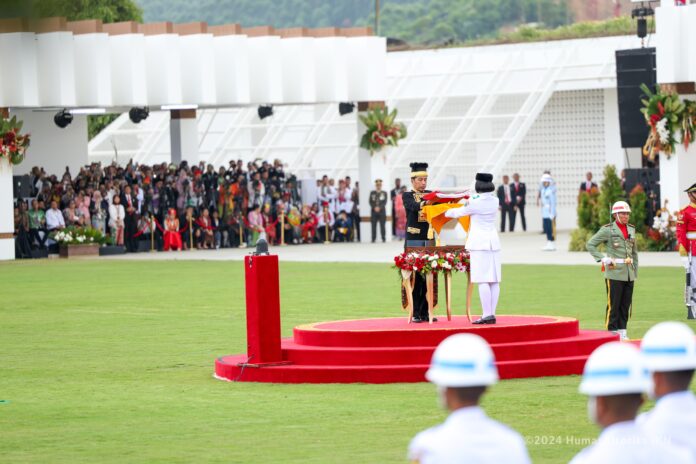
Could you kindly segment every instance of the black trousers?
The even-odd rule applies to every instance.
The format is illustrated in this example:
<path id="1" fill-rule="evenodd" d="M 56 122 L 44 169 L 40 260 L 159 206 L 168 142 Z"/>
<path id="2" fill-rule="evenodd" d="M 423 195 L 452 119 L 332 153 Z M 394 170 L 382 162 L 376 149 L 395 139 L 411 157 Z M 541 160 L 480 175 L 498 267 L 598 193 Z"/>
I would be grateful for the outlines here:
<path id="1" fill-rule="evenodd" d="M 607 330 L 612 331 L 626 329 L 628 320 L 631 314 L 632 306 L 632 298 L 634 281 L 624 281 L 605 279 L 605 284 L 607 292 L 607 303 L 605 323 Z"/>
<path id="2" fill-rule="evenodd" d="M 44 249 L 46 245 L 46 242 L 48 238 L 48 232 L 44 227 L 39 229 L 29 229 L 29 238 L 31 247 L 34 248 L 34 243 L 37 242 L 40 249 Z M 39 233 L 43 231 L 43 234 Z"/>
<path id="3" fill-rule="evenodd" d="M 379 223 L 382 241 L 385 241 L 386 233 L 386 227 L 385 229 L 386 221 L 386 212 L 382 208 L 380 212 L 376 212 L 372 211 L 371 216 L 371 236 L 372 242 L 375 242 L 377 235 L 377 223 Z"/>
<path id="4" fill-rule="evenodd" d="M 137 218 L 135 214 L 126 214 L 124 221 L 124 243 L 126 247 L 128 252 L 138 252 L 138 247 L 137 240 L 134 236 L 137 232 Z"/>
<path id="5" fill-rule="evenodd" d="M 414 309 L 413 313 L 413 317 L 425 321 L 429 320 L 428 304 L 427 299 L 427 287 L 425 278 L 420 272 L 416 272 L 415 282 L 413 288 L 413 305 Z"/>
<path id="6" fill-rule="evenodd" d="M 419 319 L 427 321 L 429 317 L 427 297 L 427 287 L 425 278 L 418 272 L 416 272 L 415 280 L 412 293 L 413 299 L 413 317 Z M 407 240 L 405 244 L 406 247 L 423 246 L 433 246 L 435 241 L 427 240 Z"/>
<path id="7" fill-rule="evenodd" d="M 515 218 L 515 213 L 513 205 L 501 204 L 501 232 L 505 231 L 506 220 L 509 216 L 509 229 L 511 232 L 514 230 Z"/>
<path id="8" fill-rule="evenodd" d="M 519 204 L 518 206 L 517 204 L 518 212 L 519 212 L 522 224 L 523 231 L 527 230 L 526 224 L 525 209 L 525 204 Z"/>

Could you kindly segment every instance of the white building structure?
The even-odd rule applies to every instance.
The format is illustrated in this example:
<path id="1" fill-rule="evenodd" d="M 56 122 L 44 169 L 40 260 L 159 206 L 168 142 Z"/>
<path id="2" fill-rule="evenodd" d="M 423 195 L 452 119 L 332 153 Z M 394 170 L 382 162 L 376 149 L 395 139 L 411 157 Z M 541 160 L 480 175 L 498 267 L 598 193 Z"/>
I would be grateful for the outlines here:
<path id="1" fill-rule="evenodd" d="M 598 177 L 606 163 L 621 169 L 641 166 L 639 149 L 623 150 L 620 145 L 616 81 L 615 50 L 640 47 L 639 39 L 633 36 L 386 53 L 384 39 L 340 30 L 275 30 L 265 27 L 246 29 L 222 26 L 123 23 L 103 26 L 81 22 L 10 30 L 0 20 L 0 61 L 16 64 L 0 72 L 0 108 L 7 107 L 25 121 L 25 128 L 36 135 L 27 161 L 14 172 L 27 172 L 32 165 L 43 165 L 60 173 L 65 165 L 76 167 L 89 161 L 134 160 L 145 165 L 183 159 L 226 166 L 229 160 L 280 159 L 301 179 L 350 175 L 361 180 L 361 216 L 368 216 L 367 197 L 375 177 L 382 177 L 391 189 L 390 177 L 408 180 L 408 163 L 422 160 L 430 164 L 430 189 L 469 187 L 477 171 L 493 172 L 498 183 L 502 174 L 518 173 L 527 184 L 528 220 L 531 227 L 541 223 L 535 200 L 541 172 L 549 169 L 558 187 L 558 228 L 574 228 L 577 190 L 587 170 Z M 657 48 L 658 83 L 696 83 L 696 62 L 692 59 L 696 19 L 696 5 L 675 7 L 673 0 L 663 0 L 656 12 L 657 34 L 651 38 Z M 355 113 L 340 117 L 336 102 L 386 101 L 388 107 L 399 109 L 399 119 L 407 125 L 410 134 L 399 146 L 372 157 L 357 147 L 361 129 Z M 150 106 L 150 117 L 136 126 L 125 113 L 87 145 L 84 116 L 76 116 L 76 122 L 63 132 L 50 125 L 54 113 L 36 110 L 88 106 L 102 107 L 117 113 L 134 106 Z M 675 207 L 685 201 L 679 190 L 696 170 L 696 156 L 680 147 L 670 161 L 661 159 L 662 194 Z M 0 258 L 6 257 L 11 216 L 7 202 L 0 204 Z M 275 104 L 274 116 L 261 120 L 257 117 L 257 105 Z M 196 107 L 194 112 L 155 111 L 156 109 Z M 96 84 L 89 77 L 101 76 Z"/>
<path id="2" fill-rule="evenodd" d="M 540 227 L 541 221 L 535 204 L 539 178 L 544 170 L 550 170 L 558 185 L 559 228 L 569 229 L 575 226 L 578 187 L 587 171 L 600 175 L 606 163 L 619 167 L 641 167 L 640 150 L 623 150 L 620 145 L 615 63 L 615 50 L 640 47 L 639 38 L 629 36 L 479 47 L 394 52 L 386 54 L 386 83 L 387 105 L 399 111 L 399 120 L 408 126 L 409 135 L 399 146 L 383 153 L 392 178 L 400 177 L 408 182 L 409 162 L 424 161 L 430 164 L 429 187 L 434 188 L 460 188 L 471 185 L 476 171 L 494 172 L 498 183 L 500 175 L 518 172 L 527 184 L 528 218 L 532 227 Z M 355 132 L 356 114 L 340 116 L 336 104 L 278 106 L 273 117 L 259 121 L 255 108 L 224 108 L 198 111 L 199 159 L 217 166 L 227 164 L 229 160 L 280 159 L 301 178 L 315 178 L 322 175 L 358 177 L 358 156 Z M 110 162 L 117 155 L 120 163 L 131 159 L 146 164 L 170 161 L 167 113 L 161 111 L 135 126 L 125 114 L 89 143 L 90 160 Z"/>

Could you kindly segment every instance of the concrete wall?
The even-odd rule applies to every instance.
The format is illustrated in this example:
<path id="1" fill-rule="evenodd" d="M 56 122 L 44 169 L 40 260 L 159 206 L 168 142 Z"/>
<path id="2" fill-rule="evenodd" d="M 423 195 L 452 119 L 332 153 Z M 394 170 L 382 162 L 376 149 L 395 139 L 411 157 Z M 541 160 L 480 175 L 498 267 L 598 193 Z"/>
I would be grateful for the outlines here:
<path id="1" fill-rule="evenodd" d="M 56 111 L 11 110 L 11 115 L 17 115 L 18 119 L 24 121 L 23 131 L 31 134 L 31 142 L 25 161 L 14 169 L 14 175 L 28 174 L 33 166 L 43 166 L 48 174 L 62 175 L 66 166 L 70 167 L 70 172 L 74 175 L 79 172 L 79 168 L 88 163 L 88 153 L 87 144 L 88 140 L 87 121 L 87 116 L 81 115 L 75 115 L 71 124 L 64 129 L 57 127 L 53 120 Z"/>

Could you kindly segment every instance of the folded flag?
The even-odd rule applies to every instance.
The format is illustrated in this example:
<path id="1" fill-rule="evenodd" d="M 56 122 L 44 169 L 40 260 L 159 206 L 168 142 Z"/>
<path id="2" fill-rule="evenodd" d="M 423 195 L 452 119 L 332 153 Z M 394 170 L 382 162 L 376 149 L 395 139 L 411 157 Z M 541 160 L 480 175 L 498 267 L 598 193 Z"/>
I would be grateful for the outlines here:
<path id="1" fill-rule="evenodd" d="M 445 217 L 445 212 L 450 209 L 458 208 L 462 206 L 456 203 L 442 203 L 440 204 L 430 205 L 422 207 L 426 217 L 426 219 L 434 230 L 439 234 L 443 226 L 453 218 Z M 458 218 L 458 221 L 467 233 L 468 233 L 470 226 L 470 216 L 465 216 Z"/>
<path id="2" fill-rule="evenodd" d="M 424 200 L 431 201 L 438 203 L 443 203 L 456 202 L 462 199 L 470 199 L 470 192 L 466 191 L 463 192 L 445 193 L 437 191 L 433 191 L 424 195 L 423 198 Z"/>

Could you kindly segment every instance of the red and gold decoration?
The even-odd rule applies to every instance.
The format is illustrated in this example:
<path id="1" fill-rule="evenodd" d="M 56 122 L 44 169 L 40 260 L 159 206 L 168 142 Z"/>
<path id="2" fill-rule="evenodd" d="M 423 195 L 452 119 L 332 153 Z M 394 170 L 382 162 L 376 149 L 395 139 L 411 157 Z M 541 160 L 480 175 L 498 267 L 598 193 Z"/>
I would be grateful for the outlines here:
<path id="1" fill-rule="evenodd" d="M 366 115 L 359 115 L 360 119 L 367 128 L 361 139 L 360 147 L 369 150 L 371 154 L 379 151 L 386 146 L 398 147 L 398 141 L 407 137 L 407 130 L 404 124 L 395 122 L 397 114 L 396 108 L 390 112 L 387 107 L 383 108 L 377 107 L 369 110 Z"/>
<path id="2" fill-rule="evenodd" d="M 20 164 L 24 159 L 26 151 L 30 144 L 30 134 L 20 134 L 24 122 L 17 120 L 16 115 L 10 119 L 0 119 L 0 159 L 5 159 L 14 165 Z"/>
<path id="3" fill-rule="evenodd" d="M 682 143 L 686 150 L 694 140 L 696 133 L 696 102 L 687 99 L 681 100 L 677 94 L 662 92 L 658 85 L 654 94 L 644 83 L 641 88 L 648 99 L 642 99 L 643 106 L 641 110 L 651 131 L 643 148 L 643 155 L 647 157 L 652 161 L 660 153 L 665 154 L 668 159 L 674 154 L 676 143 Z"/>

